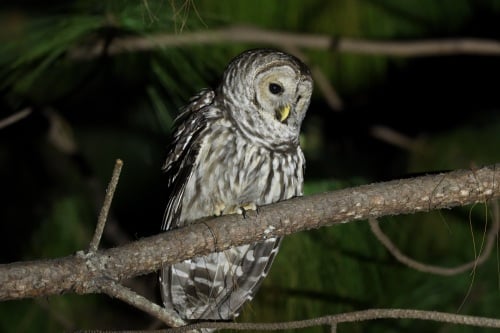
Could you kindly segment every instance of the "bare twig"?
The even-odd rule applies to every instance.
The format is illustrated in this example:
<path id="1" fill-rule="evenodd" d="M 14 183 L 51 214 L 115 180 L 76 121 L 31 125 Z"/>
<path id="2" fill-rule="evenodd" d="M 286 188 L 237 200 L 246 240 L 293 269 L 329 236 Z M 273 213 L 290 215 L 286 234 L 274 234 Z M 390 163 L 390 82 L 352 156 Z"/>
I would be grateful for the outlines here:
<path id="1" fill-rule="evenodd" d="M 418 140 L 413 139 L 402 134 L 391 128 L 384 126 L 380 125 L 376 125 L 371 128 L 371 135 L 375 138 L 387 143 L 406 150 L 411 151 L 416 151 L 420 148 Z"/>
<path id="2" fill-rule="evenodd" d="M 302 329 L 317 326 L 328 325 L 332 327 L 341 323 L 346 323 L 359 322 L 380 319 L 413 319 L 456 324 L 479 327 L 500 328 L 500 319 L 456 314 L 433 311 L 416 310 L 408 309 L 370 309 L 365 310 L 321 317 L 305 320 L 285 322 L 265 323 L 246 323 L 224 322 L 206 322 L 193 324 L 185 326 L 162 330 L 150 331 L 160 333 L 180 333 L 205 328 L 236 330 L 268 331 L 298 329 Z M 82 331 L 86 333 L 97 332 L 106 333 L 106 331 Z M 113 333 L 120 333 L 117 330 Z"/>
<path id="3" fill-rule="evenodd" d="M 370 218 L 369 223 L 372 231 L 376 237 L 390 253 L 394 257 L 403 264 L 411 268 L 419 271 L 438 275 L 449 276 L 455 275 L 466 272 L 485 262 L 490 256 L 496 242 L 500 224 L 498 218 L 493 218 L 493 224 L 488 233 L 484 251 L 478 257 L 471 261 L 462 265 L 456 267 L 450 268 L 443 267 L 425 264 L 417 261 L 405 255 L 401 251 L 381 229 L 378 221 L 374 218 Z"/>
<path id="4" fill-rule="evenodd" d="M 215 322 L 203 322 L 175 328 L 147 331 L 140 330 L 138 331 L 118 331 L 86 330 L 78 331 L 78 333 L 175 333 L 182 333 L 195 331 L 204 328 L 234 330 L 265 331 L 292 330 L 308 328 L 318 326 L 331 326 L 331 332 L 336 332 L 337 324 L 358 322 L 381 319 L 411 319 L 431 321 L 479 327 L 500 328 L 500 319 L 484 317 L 463 315 L 434 311 L 430 311 L 406 309 L 371 309 L 319 317 L 305 320 L 284 322 L 258 323 Z"/>
<path id="5" fill-rule="evenodd" d="M 72 155 L 78 153 L 78 148 L 73 134 L 73 130 L 67 120 L 62 117 L 61 114 L 52 109 L 47 109 L 43 111 L 43 112 L 50 124 L 49 129 L 47 135 L 48 141 L 56 148 L 65 154 Z"/>
<path id="6" fill-rule="evenodd" d="M 500 197 L 500 164 L 473 170 L 462 170 L 441 174 L 368 185 L 284 201 L 260 208 L 258 216 L 255 212 L 249 212 L 244 220 L 240 215 L 230 215 L 214 218 L 208 218 L 188 226 L 136 241 L 120 247 L 98 251 L 91 255 L 76 255 L 63 258 L 6 264 L 0 265 L 0 300 L 47 296 L 66 292 L 87 293 L 99 292 L 99 281 L 105 278 L 118 281 L 158 270 L 164 264 L 170 264 L 194 257 L 224 250 L 231 247 L 264 240 L 270 237 L 282 236 L 301 231 L 345 222 L 389 215 L 406 214 L 488 201 Z"/>
<path id="7" fill-rule="evenodd" d="M 158 305 L 150 301 L 144 297 L 125 287 L 111 280 L 103 279 L 100 283 L 101 291 L 112 297 L 116 298 L 137 308 L 151 315 L 152 316 L 161 320 L 167 325 L 175 327 L 187 325 L 176 313 L 170 312 L 165 308 Z"/>
<path id="8" fill-rule="evenodd" d="M 117 158 L 110 183 L 108 185 L 103 205 L 98 218 L 98 222 L 92 239 L 89 248 L 88 252 L 93 253 L 97 251 L 107 218 L 116 187 L 117 186 L 120 174 L 123 164 L 122 160 L 118 159 Z"/>
<path id="9" fill-rule="evenodd" d="M 2 129 L 15 123 L 30 115 L 32 112 L 32 108 L 25 108 L 1 120 L 0 121 L 0 129 Z"/>
<path id="10" fill-rule="evenodd" d="M 267 30 L 245 26 L 232 26 L 214 30 L 205 30 L 196 32 L 179 34 L 163 34 L 151 35 L 146 38 L 142 37 L 127 37 L 114 40 L 109 47 L 109 54 L 117 54 L 134 51 L 144 51 L 162 47 L 180 47 L 194 45 L 201 45 L 231 43 L 250 43 L 262 45 L 271 45 L 277 47 L 293 47 L 325 50 L 331 50 L 339 52 L 376 55 L 383 55 L 403 57 L 436 56 L 463 54 L 469 54 L 487 56 L 495 56 L 500 55 L 500 42 L 493 40 L 464 38 L 460 39 L 425 40 L 417 41 L 381 41 L 344 38 L 337 38 L 327 35 L 290 33 L 286 32 Z M 73 49 L 68 56 L 74 59 L 90 59 L 102 54 L 104 43 L 100 42 L 91 47 L 81 47 Z"/>
<path id="11" fill-rule="evenodd" d="M 126 287 L 106 277 L 95 281 L 96 288 L 100 291 L 112 297 L 116 298 L 141 310 L 160 320 L 170 326 L 182 326 L 186 324 L 177 314 L 166 309 L 150 301 L 146 298 Z M 97 224 L 94 235 L 89 247 L 87 254 L 79 255 L 88 261 L 87 265 L 90 267 L 95 267 L 91 261 L 97 250 L 100 242 L 107 219 L 108 214 L 117 185 L 123 164 L 122 160 L 117 159 L 113 170 L 112 177 L 108 185 L 105 196 L 103 205 L 99 215 Z"/>
<path id="12" fill-rule="evenodd" d="M 320 67 L 313 65 L 311 68 L 311 72 L 314 79 L 315 84 L 317 85 L 325 99 L 326 102 L 330 108 L 334 111 L 341 111 L 343 108 L 343 102 L 336 90 Z"/>

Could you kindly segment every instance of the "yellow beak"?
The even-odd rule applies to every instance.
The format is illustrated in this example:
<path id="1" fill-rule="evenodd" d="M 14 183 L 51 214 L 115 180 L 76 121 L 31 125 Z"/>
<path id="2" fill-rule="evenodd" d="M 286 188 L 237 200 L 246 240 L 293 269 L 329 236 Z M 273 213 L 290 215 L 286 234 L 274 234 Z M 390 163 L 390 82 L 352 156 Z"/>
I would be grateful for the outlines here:
<path id="1" fill-rule="evenodd" d="M 276 117 L 280 122 L 284 122 L 288 117 L 290 113 L 291 108 L 290 105 L 286 105 L 276 110 Z"/>

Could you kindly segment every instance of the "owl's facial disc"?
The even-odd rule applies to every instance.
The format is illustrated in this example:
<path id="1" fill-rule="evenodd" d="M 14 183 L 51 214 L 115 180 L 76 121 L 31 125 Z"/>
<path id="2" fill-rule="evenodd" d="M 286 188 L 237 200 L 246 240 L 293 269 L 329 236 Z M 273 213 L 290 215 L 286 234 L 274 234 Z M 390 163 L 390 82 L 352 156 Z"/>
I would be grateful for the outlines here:
<path id="1" fill-rule="evenodd" d="M 294 69 L 285 65 L 283 66 L 273 67 L 272 71 L 258 73 L 256 79 L 256 98 L 260 108 L 262 116 L 268 121 L 275 122 L 285 125 L 290 125 L 288 121 L 292 116 L 296 119 L 296 105 L 300 98 L 297 98 L 299 77 Z"/>

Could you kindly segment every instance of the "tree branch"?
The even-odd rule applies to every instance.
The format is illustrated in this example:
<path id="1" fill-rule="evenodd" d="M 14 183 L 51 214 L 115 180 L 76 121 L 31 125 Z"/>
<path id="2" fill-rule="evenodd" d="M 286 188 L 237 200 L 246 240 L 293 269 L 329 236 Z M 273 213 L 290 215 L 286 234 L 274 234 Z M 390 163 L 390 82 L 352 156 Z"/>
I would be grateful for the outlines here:
<path id="1" fill-rule="evenodd" d="M 370 309 L 366 310 L 345 313 L 321 317 L 305 320 L 276 323 L 243 323 L 221 322 L 212 322 L 198 323 L 176 328 L 161 330 L 161 333 L 180 333 L 202 328 L 209 328 L 235 330 L 257 330 L 264 331 L 279 330 L 300 329 L 323 325 L 328 325 L 333 326 L 340 323 L 357 322 L 379 319 L 416 319 L 458 324 L 471 326 L 495 328 L 500 328 L 500 319 L 489 318 L 447 313 L 434 311 L 429 311 L 406 309 Z"/>
<path id="2" fill-rule="evenodd" d="M 288 200 L 260 208 L 259 213 L 249 212 L 244 220 L 239 214 L 206 219 L 188 226 L 136 241 L 124 246 L 98 251 L 91 255 L 81 253 L 63 258 L 6 264 L 0 265 L 0 300 L 18 299 L 73 292 L 81 294 L 102 292 L 102 279 L 118 281 L 158 270 L 165 263 L 173 263 L 197 256 L 223 250 L 230 247 L 260 241 L 269 237 L 282 236 L 301 231 L 357 220 L 390 215 L 407 214 L 482 202 L 500 197 L 500 163 L 475 170 L 461 170 L 409 179 L 399 180 L 368 185 Z"/>
<path id="3" fill-rule="evenodd" d="M 301 34 L 267 30 L 246 26 L 230 26 L 225 28 L 178 34 L 160 34 L 143 37 L 128 37 L 116 39 L 108 46 L 107 53 L 111 55 L 134 51 L 145 51 L 161 47 L 181 47 L 185 46 L 230 43 L 248 43 L 265 44 L 280 47 L 293 47 L 324 50 L 332 50 L 337 52 L 405 57 L 430 56 L 439 56 L 461 54 L 470 54 L 487 56 L 500 55 L 500 42 L 493 40 L 467 38 L 463 39 L 452 39 L 409 41 L 383 41 L 346 38 L 336 38 L 330 35 L 310 34 Z M 89 59 L 101 55 L 105 47 L 105 42 L 100 42 L 88 47 L 79 47 L 72 50 L 68 56 L 73 59 Z"/>
<path id="4" fill-rule="evenodd" d="M 2 129 L 11 125 L 23 119 L 31 114 L 33 110 L 30 108 L 25 108 L 5 118 L 0 120 L 0 129 Z"/>
<path id="5" fill-rule="evenodd" d="M 486 241 L 483 251 L 473 260 L 464 264 L 454 267 L 444 267 L 425 264 L 417 261 L 405 255 L 401 251 L 380 228 L 378 221 L 374 218 L 369 218 L 368 221 L 372 231 L 378 240 L 390 253 L 394 257 L 403 264 L 411 268 L 422 272 L 445 276 L 452 276 L 469 271 L 484 263 L 489 257 L 497 241 L 499 229 L 500 229 L 500 217 L 498 214 L 498 203 L 494 201 L 493 210 L 493 224 L 487 234 Z"/>
<path id="6" fill-rule="evenodd" d="M 407 309 L 370 309 L 331 315 L 304 320 L 284 322 L 256 323 L 220 322 L 202 322 L 174 328 L 151 331 L 129 331 L 82 330 L 77 333 L 147 333 L 177 333 L 192 332 L 205 328 L 221 330 L 238 330 L 261 331 L 294 330 L 327 325 L 332 327 L 332 332 L 335 332 L 338 324 L 358 322 L 381 319 L 413 319 L 456 324 L 479 327 L 500 328 L 500 319 L 456 314 L 434 311 L 430 311 Z"/>
<path id="7" fill-rule="evenodd" d="M 183 326 L 187 323 L 181 319 L 177 313 L 160 306 L 150 301 L 144 297 L 125 287 L 109 279 L 101 280 L 101 290 L 108 295 L 131 305 L 143 311 L 173 327 Z"/>

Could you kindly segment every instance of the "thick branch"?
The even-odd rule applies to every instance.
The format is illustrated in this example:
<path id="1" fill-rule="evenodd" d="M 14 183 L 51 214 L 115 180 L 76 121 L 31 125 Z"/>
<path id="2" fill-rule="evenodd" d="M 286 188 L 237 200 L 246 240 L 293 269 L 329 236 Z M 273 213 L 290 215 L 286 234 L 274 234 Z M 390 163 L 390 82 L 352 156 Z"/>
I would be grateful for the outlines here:
<path id="1" fill-rule="evenodd" d="M 500 42 L 492 40 L 476 39 L 453 39 L 410 41 L 383 41 L 346 38 L 336 38 L 328 35 L 310 34 L 301 34 L 278 31 L 266 30 L 253 27 L 235 26 L 214 30 L 207 30 L 189 33 L 177 34 L 176 33 L 151 35 L 147 37 L 128 37 L 114 40 L 108 47 L 107 54 L 116 54 L 133 51 L 143 51 L 163 47 L 180 47 L 185 46 L 230 43 L 248 43 L 265 44 L 281 48 L 293 47 L 335 51 L 349 53 L 396 56 L 403 57 L 428 56 L 460 54 L 490 55 L 500 55 Z M 91 47 L 73 49 L 69 56 L 74 59 L 86 59 L 95 57 L 101 54 L 105 46 L 104 42 Z"/>
<path id="2" fill-rule="evenodd" d="M 226 249 L 232 246 L 245 244 L 275 236 L 282 236 L 301 231 L 345 222 L 389 215 L 406 214 L 482 202 L 500 197 L 500 164 L 473 170 L 464 170 L 409 179 L 378 183 L 290 200 L 263 207 L 259 210 L 259 214 L 250 211 L 245 219 L 239 215 L 233 215 L 207 219 L 183 228 L 150 237 L 119 247 L 88 254 L 79 253 L 75 255 L 63 258 L 0 265 L 0 300 L 47 296 L 66 292 L 87 293 L 100 292 L 99 281 L 104 278 L 117 281 L 158 270 L 163 263 L 175 263 L 192 257 Z"/>

